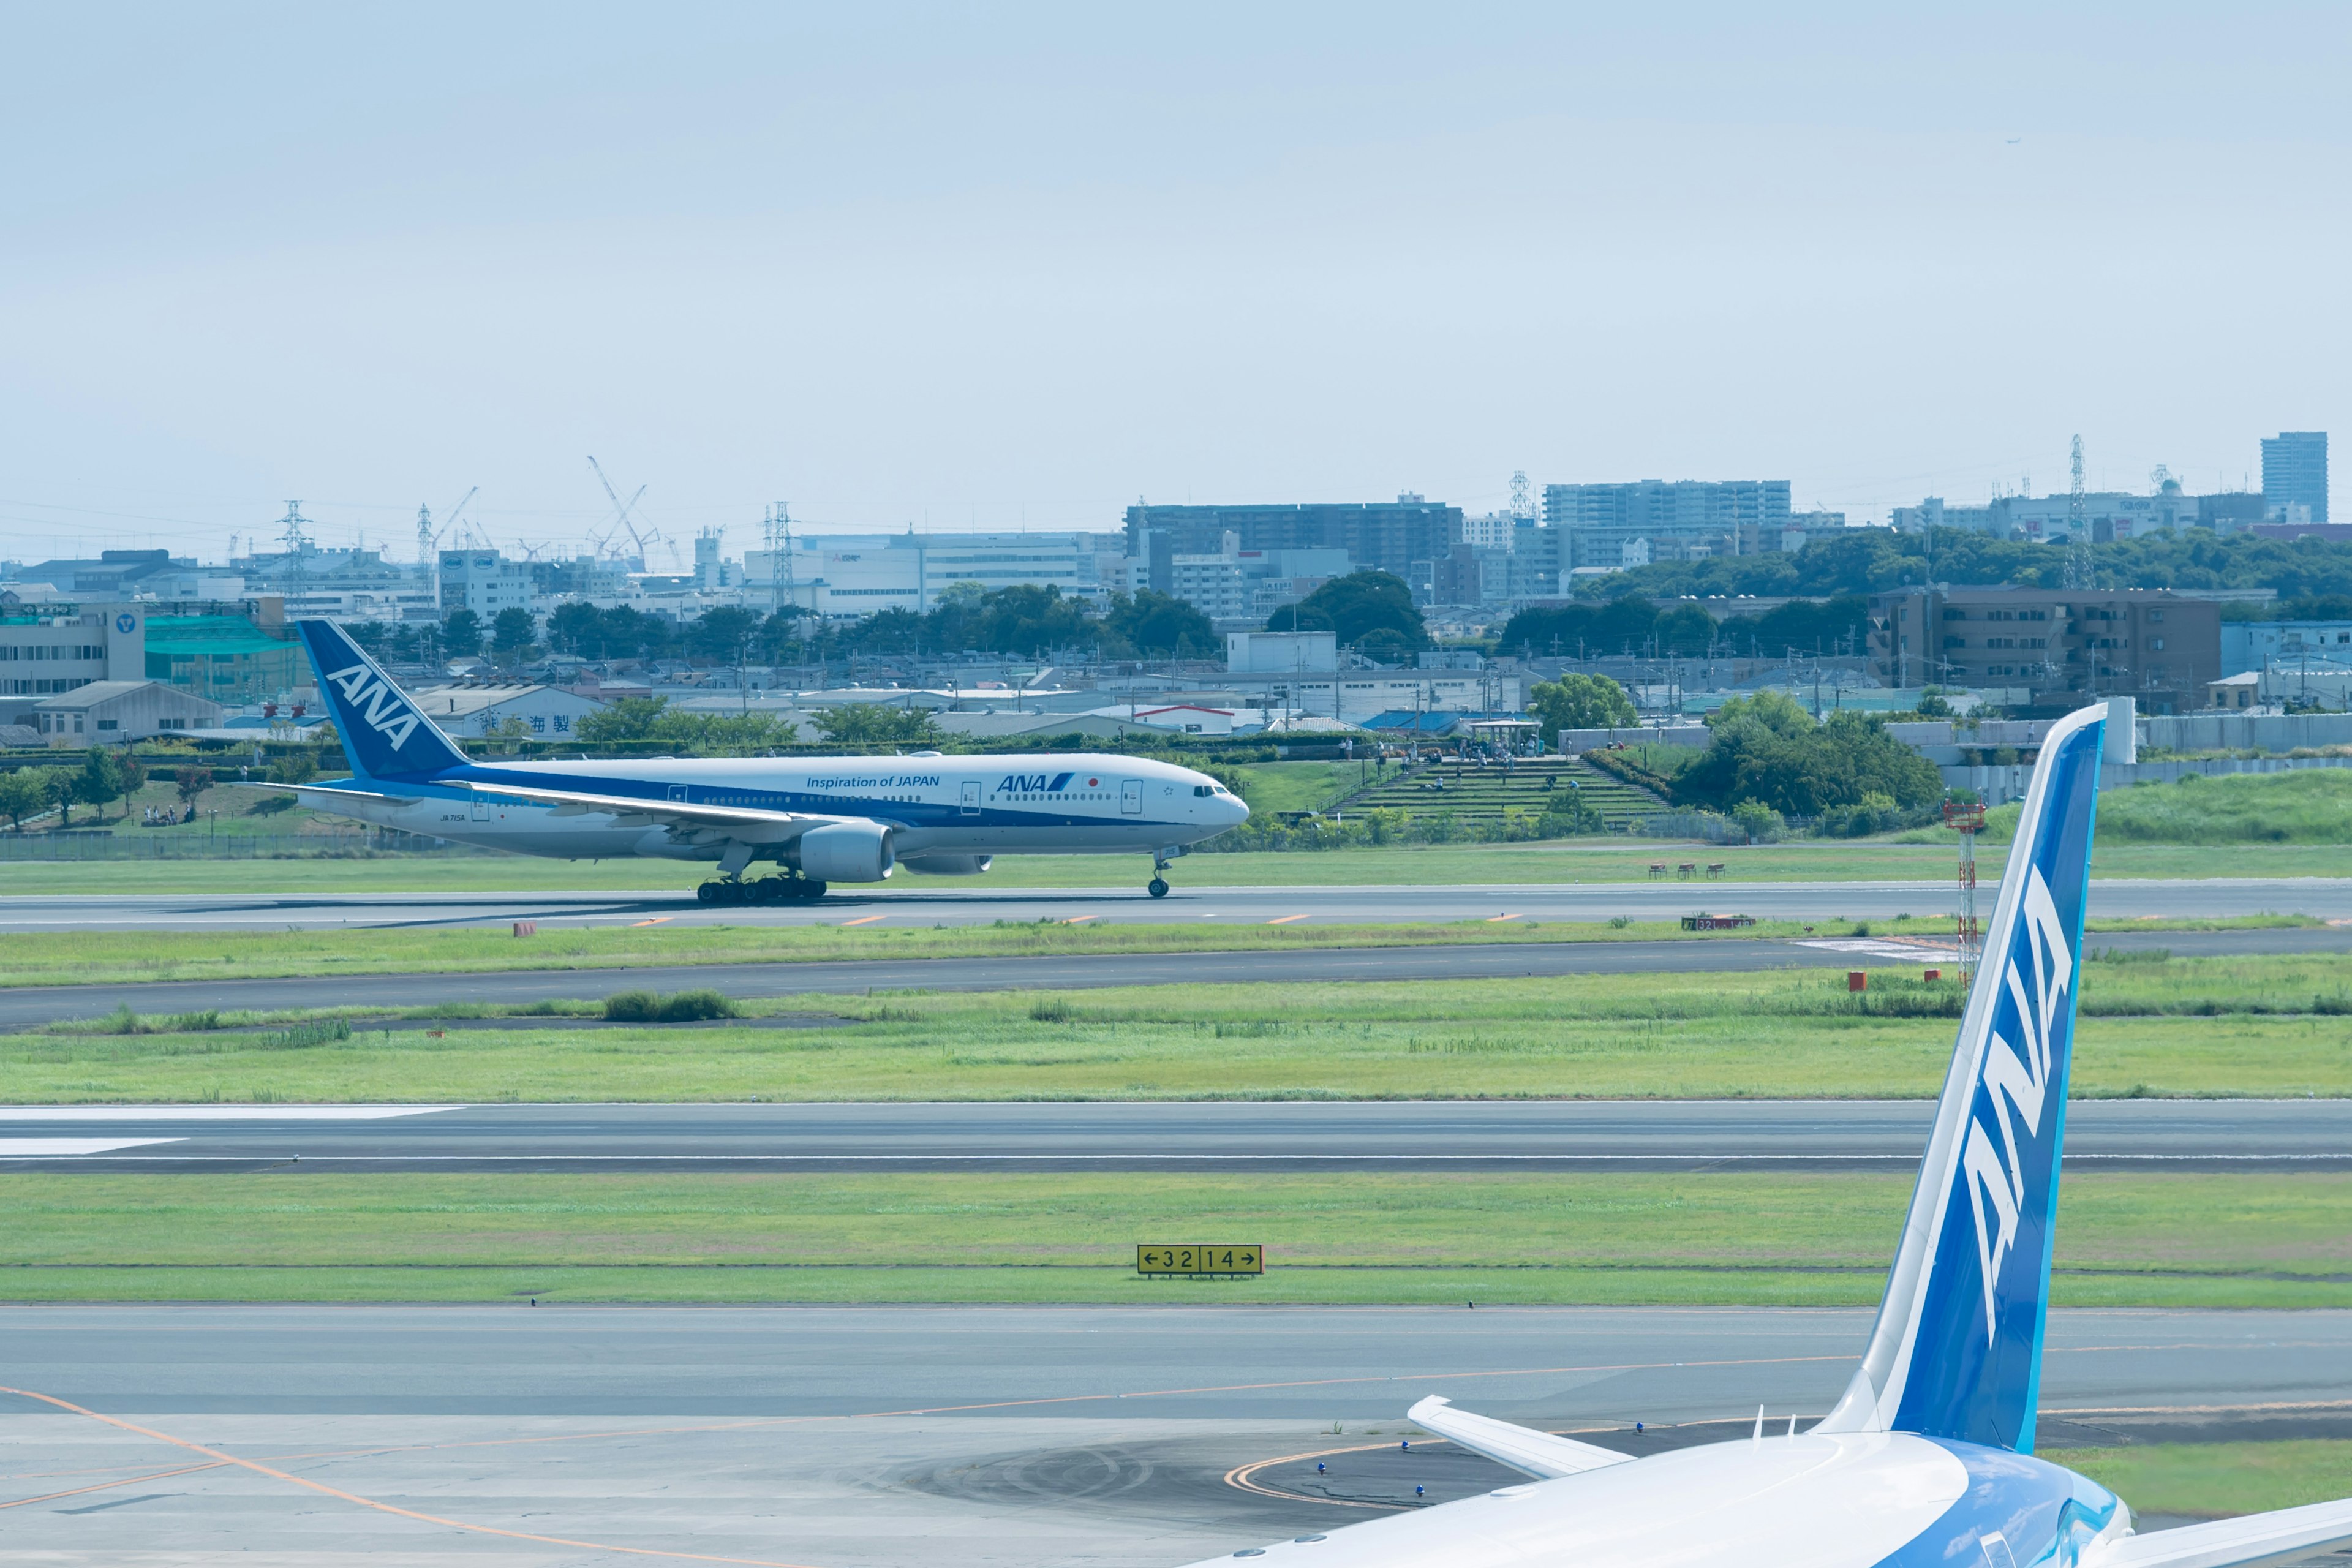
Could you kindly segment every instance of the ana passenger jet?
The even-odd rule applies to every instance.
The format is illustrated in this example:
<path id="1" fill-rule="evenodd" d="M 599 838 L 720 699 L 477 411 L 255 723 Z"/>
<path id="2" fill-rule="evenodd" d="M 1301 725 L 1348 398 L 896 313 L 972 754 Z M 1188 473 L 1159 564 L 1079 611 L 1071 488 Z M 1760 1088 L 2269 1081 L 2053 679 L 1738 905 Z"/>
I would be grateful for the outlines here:
<path id="1" fill-rule="evenodd" d="M 2290 1561 L 2352 1541 L 2352 1500 L 2134 1535 L 2129 1508 L 2092 1479 L 2033 1457 L 2036 1409 L 2105 708 L 2097 704 L 2054 725 L 2040 754 L 1883 1304 L 1860 1365 L 1835 1407 L 1807 1432 L 1766 1433 L 1761 1415 L 1751 1437 L 1642 1458 L 1454 1409 L 1444 1397 L 1426 1398 L 1408 1412 L 1419 1425 L 1532 1479 L 1478 1497 L 1234 1552 L 1276 1568 L 2242 1568 Z"/>
<path id="2" fill-rule="evenodd" d="M 704 902 L 777 902 L 821 898 L 831 882 L 880 882 L 901 863 L 931 874 L 980 874 L 998 853 L 1149 853 L 1154 860 L 1150 896 L 1167 895 L 1166 867 L 1191 846 L 1246 820 L 1249 807 L 1207 774 L 1160 762 L 1091 752 L 948 757 L 932 752 L 889 757 L 675 759 L 476 763 L 333 622 L 310 619 L 298 626 L 352 771 L 351 779 L 299 786 L 301 804 L 317 810 L 441 838 L 535 855 L 573 858 L 646 857 L 716 863 L 719 877 L 698 889 Z M 741 874 L 757 860 L 775 861 L 782 874 L 746 880 Z"/>

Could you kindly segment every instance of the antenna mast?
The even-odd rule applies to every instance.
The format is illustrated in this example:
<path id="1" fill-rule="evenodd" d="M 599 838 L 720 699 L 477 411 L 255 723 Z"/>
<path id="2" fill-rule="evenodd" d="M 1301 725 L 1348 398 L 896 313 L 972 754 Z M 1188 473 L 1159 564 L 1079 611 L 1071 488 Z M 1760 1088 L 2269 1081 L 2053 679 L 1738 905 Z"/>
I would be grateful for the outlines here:
<path id="1" fill-rule="evenodd" d="M 2071 482 L 2068 518 L 2068 544 L 2063 584 L 2068 591 L 2087 591 L 2093 587 L 2093 565 L 2088 539 L 2083 443 L 2079 434 L 2073 437 L 2071 455 Z"/>

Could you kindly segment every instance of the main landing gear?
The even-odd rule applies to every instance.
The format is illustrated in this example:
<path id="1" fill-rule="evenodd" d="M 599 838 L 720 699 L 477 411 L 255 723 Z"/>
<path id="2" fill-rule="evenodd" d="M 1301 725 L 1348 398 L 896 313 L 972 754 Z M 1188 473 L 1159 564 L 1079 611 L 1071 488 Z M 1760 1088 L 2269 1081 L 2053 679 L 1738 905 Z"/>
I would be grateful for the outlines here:
<path id="1" fill-rule="evenodd" d="M 701 883 L 697 893 L 698 901 L 707 905 L 771 905 L 812 901 L 823 898 L 829 885 L 824 881 L 796 876 L 774 876 L 747 880 L 725 878 Z"/>

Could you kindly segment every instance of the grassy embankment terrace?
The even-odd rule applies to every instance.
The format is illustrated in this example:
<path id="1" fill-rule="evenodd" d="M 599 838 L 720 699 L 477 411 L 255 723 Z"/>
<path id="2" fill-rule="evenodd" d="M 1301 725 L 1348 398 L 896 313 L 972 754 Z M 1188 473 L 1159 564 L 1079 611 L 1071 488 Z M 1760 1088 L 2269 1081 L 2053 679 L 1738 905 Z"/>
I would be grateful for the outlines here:
<path id="1" fill-rule="evenodd" d="M 1906 844 L 1878 840 L 1730 847 L 1622 837 L 1488 845 L 1412 846 L 1323 852 L 1203 854 L 1180 859 L 1171 878 L 1179 890 L 1218 886 L 1495 885 L 1648 881 L 1650 864 L 1723 861 L 1728 895 L 1743 881 L 1892 880 L 1946 881 L 1953 875 L 1956 847 L 1948 834 L 1934 844 Z M 688 893 L 712 873 L 707 866 L 658 860 L 579 862 L 502 855 L 366 858 L 48 860 L 0 860 L 0 892 L 13 896 L 550 891 Z M 2094 870 L 2101 878 L 2352 878 L 2352 845 L 2263 843 L 2193 846 L 2101 842 Z M 1140 890 L 1150 873 L 1144 857 L 1006 856 L 981 878 L 933 878 L 902 868 L 887 885 L 973 891 L 1070 889 Z M 1980 876 L 1995 877 L 2006 852 L 1989 843 L 1979 847 Z"/>
<path id="2" fill-rule="evenodd" d="M 744 1019 L 709 1024 L 583 1026 L 556 1016 L 434 1033 L 423 1018 L 356 1026 L 351 1039 L 289 1047 L 211 1020 L 141 1020 L 142 1034 L 98 1021 L 0 1037 L 0 1103 L 1010 1100 L 1932 1097 L 1948 1061 L 1959 987 L 1882 967 L 1859 997 L 1836 970 L 1435 981 L 1117 987 L 1069 992 L 917 993 L 779 999 L 746 1006 L 796 1027 Z M 2352 956 L 2318 955 L 2086 963 L 2073 1086 L 2076 1097 L 2352 1095 Z"/>
<path id="3" fill-rule="evenodd" d="M 1470 944 L 1743 940 L 1867 934 L 1944 939 L 1951 931 L 1949 916 L 1814 922 L 1772 920 L 1736 931 L 1685 932 L 1677 921 L 1579 922 L 1527 921 L 1505 911 L 1505 918 L 1417 924 L 1206 922 L 1185 924 L 1045 919 L 970 926 L 922 925 L 917 918 L 857 925 L 642 925 L 623 916 L 608 926 L 549 926 L 535 937 L 515 939 L 505 924 L 426 930 L 369 928 L 281 931 L 38 932 L 0 934 L 0 988 L 373 973 L 448 973 L 528 970 L 580 971 L 593 995 L 593 971 L 642 964 L 771 963 L 961 957 L 1235 952 Z M 2305 927 L 2324 923 L 2307 917 L 2273 915 L 2215 919 L 2093 921 L 2087 929 L 2099 933 Z M 1694 895 L 1694 909 L 1732 910 L 1732 901 Z"/>
<path id="4" fill-rule="evenodd" d="M 2309 1439 L 2290 1441 L 2203 1444 L 2165 1444 L 2081 1449 L 2042 1449 L 2038 1456 L 2093 1478 L 2120 1496 L 2139 1514 L 2219 1518 L 2330 1501 L 2352 1493 L 2352 1440 Z"/>
<path id="5" fill-rule="evenodd" d="M 285 1172 L 233 1175 L 13 1174 L 0 1178 L 11 1221 L 0 1237 L 0 1296 L 12 1299 L 492 1300 L 541 1295 L 571 1301 L 1375 1302 L 1866 1305 L 1877 1300 L 1912 1180 L 1910 1174 L 1626 1175 L 893 1175 L 314 1174 Z M 2059 1305 L 2341 1308 L 2352 1304 L 2351 1175 L 2098 1174 L 2066 1181 L 2053 1289 Z M 1249 1281 L 1143 1280 L 1131 1271 L 1136 1242 L 1173 1238 L 1248 1240 L 1267 1247 L 1270 1272 Z"/>

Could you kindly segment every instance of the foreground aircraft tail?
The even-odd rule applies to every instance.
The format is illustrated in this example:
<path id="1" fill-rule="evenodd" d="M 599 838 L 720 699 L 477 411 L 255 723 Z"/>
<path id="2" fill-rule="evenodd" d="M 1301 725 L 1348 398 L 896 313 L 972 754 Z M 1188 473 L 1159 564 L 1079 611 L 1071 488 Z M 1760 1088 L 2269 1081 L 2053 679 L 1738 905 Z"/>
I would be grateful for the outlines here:
<path id="1" fill-rule="evenodd" d="M 1887 1290 L 1863 1363 L 1840 1402 L 1816 1431 L 1907 1431 L 2029 1453 L 2032 1450 L 2054 1218 L 2105 704 L 2082 709 L 2051 728 L 2029 788 Z"/>
<path id="2" fill-rule="evenodd" d="M 365 777 L 429 774 L 466 764 L 468 760 L 338 625 L 325 620 L 303 620 L 298 626 L 315 671 L 322 700 L 327 704 L 355 775 Z"/>

